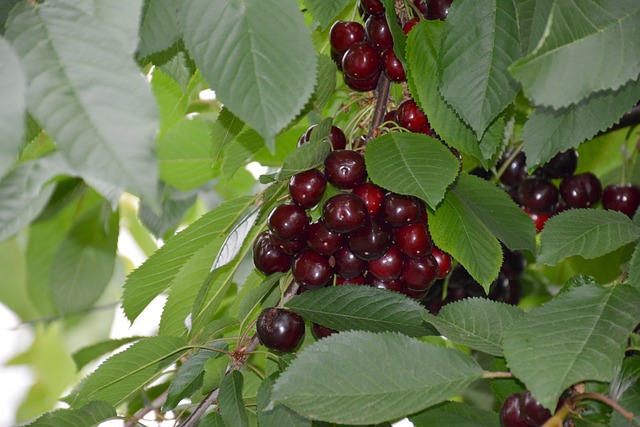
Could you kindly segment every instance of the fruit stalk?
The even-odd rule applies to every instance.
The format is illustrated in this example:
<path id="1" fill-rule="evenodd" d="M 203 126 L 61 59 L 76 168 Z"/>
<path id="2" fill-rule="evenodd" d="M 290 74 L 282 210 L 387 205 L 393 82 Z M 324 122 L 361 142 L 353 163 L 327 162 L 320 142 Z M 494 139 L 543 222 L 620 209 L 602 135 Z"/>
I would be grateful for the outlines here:
<path id="1" fill-rule="evenodd" d="M 364 141 L 369 141 L 377 136 L 376 131 L 382 122 L 384 115 L 385 115 L 390 91 L 390 81 L 383 72 L 379 79 L 376 94 L 377 98 L 371 125 Z"/>

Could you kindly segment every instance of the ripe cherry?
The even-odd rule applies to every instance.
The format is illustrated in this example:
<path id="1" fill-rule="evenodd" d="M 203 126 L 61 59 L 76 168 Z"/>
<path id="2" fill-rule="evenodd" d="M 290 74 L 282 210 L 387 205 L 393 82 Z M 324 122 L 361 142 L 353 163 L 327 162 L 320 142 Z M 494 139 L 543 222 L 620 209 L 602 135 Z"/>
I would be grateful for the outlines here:
<path id="1" fill-rule="evenodd" d="M 508 186 L 520 183 L 527 175 L 526 158 L 524 152 L 520 151 L 510 162 L 500 177 L 501 182 Z M 514 152 L 508 150 L 497 165 L 498 169 L 502 168 L 505 162 L 507 162 Z"/>
<path id="2" fill-rule="evenodd" d="M 310 225 L 307 233 L 306 242 L 309 248 L 323 255 L 330 256 L 344 245 L 344 235 L 328 230 L 321 220 Z"/>
<path id="3" fill-rule="evenodd" d="M 581 174 L 571 176 L 564 179 L 560 185 L 560 193 L 569 206 L 576 208 L 587 208 L 595 204 L 601 199 L 602 193 L 602 187 L 598 178 L 590 172 L 586 172 Z"/>
<path id="4" fill-rule="evenodd" d="M 378 278 L 373 275 L 367 275 L 367 284 L 380 289 L 384 289 L 401 293 L 403 293 L 405 289 L 405 286 L 401 279 L 382 280 Z"/>
<path id="5" fill-rule="evenodd" d="M 367 211 L 363 201 L 358 197 L 349 193 L 334 195 L 326 201 L 323 206 L 323 217 L 325 226 L 330 230 L 339 233 L 346 233 L 357 229 L 363 226 L 367 218 Z"/>
<path id="6" fill-rule="evenodd" d="M 271 232 L 281 239 L 286 240 L 296 240 L 304 238 L 306 232 L 309 224 L 309 219 L 304 208 L 295 204 L 286 202 L 276 207 L 269 216 L 268 221 L 268 225 Z"/>
<path id="7" fill-rule="evenodd" d="M 371 182 L 366 182 L 356 187 L 351 193 L 354 194 L 361 198 L 365 204 L 369 215 L 376 215 L 380 209 L 385 194 L 384 190 L 375 184 Z"/>
<path id="8" fill-rule="evenodd" d="M 368 272 L 383 281 L 387 281 L 398 278 L 402 271 L 404 257 L 400 251 L 395 245 L 391 245 L 385 254 L 379 258 L 369 261 L 368 266 Z"/>
<path id="9" fill-rule="evenodd" d="M 310 249 L 306 249 L 299 253 L 294 259 L 291 268 L 294 278 L 301 284 L 309 288 L 316 288 L 324 286 L 330 281 L 333 275 L 333 269 L 330 264 L 328 257 L 320 254 Z"/>
<path id="10" fill-rule="evenodd" d="M 353 189 L 366 181 L 367 173 L 364 158 L 360 153 L 350 150 L 333 150 L 326 158 L 324 163 L 325 171 L 325 175 L 328 181 L 335 186 L 342 189 Z"/>
<path id="11" fill-rule="evenodd" d="M 384 72 L 391 82 L 402 82 L 406 81 L 406 76 L 404 68 L 392 49 L 388 49 L 382 52 L 383 70 Z"/>
<path id="12" fill-rule="evenodd" d="M 294 255 L 296 254 L 306 247 L 306 242 L 304 238 L 299 239 L 295 240 L 285 240 L 278 237 L 270 231 L 269 234 L 269 239 L 272 245 L 284 253 L 290 255 Z"/>
<path id="13" fill-rule="evenodd" d="M 387 225 L 376 217 L 370 217 L 363 227 L 349 233 L 347 238 L 350 249 L 356 256 L 365 261 L 370 261 L 379 258 L 384 255 L 389 248 L 393 240 L 392 233 Z"/>
<path id="14" fill-rule="evenodd" d="M 451 270 L 452 266 L 452 259 L 451 255 L 450 255 L 434 245 L 431 251 L 431 255 L 435 258 L 438 265 L 438 270 L 437 279 L 443 279 L 448 275 Z"/>
<path id="15" fill-rule="evenodd" d="M 356 277 L 348 279 L 342 277 L 338 275 L 336 275 L 336 280 L 335 282 L 336 286 L 347 285 L 362 285 L 366 284 L 366 278 L 364 275 L 360 275 Z"/>
<path id="16" fill-rule="evenodd" d="M 377 15 L 384 14 L 385 9 L 383 5 L 380 0 L 360 0 L 360 5 L 365 13 L 371 15 Z"/>
<path id="17" fill-rule="evenodd" d="M 378 70 L 374 75 L 366 79 L 359 80 L 351 77 L 345 74 L 343 76 L 346 85 L 351 89 L 360 92 L 367 92 L 376 89 L 382 71 Z"/>
<path id="18" fill-rule="evenodd" d="M 521 410 L 522 418 L 532 426 L 543 425 L 552 415 L 550 411 L 546 408 L 545 408 L 534 398 L 528 389 L 524 394 L 521 401 Z"/>
<path id="19" fill-rule="evenodd" d="M 315 339 L 318 340 L 329 336 L 335 333 L 337 333 L 337 331 L 316 323 L 312 323 L 311 326 L 311 331 Z"/>
<path id="20" fill-rule="evenodd" d="M 270 275 L 276 272 L 287 272 L 291 266 L 292 258 L 271 244 L 268 231 L 264 231 L 255 239 L 253 246 L 253 260 L 255 267 L 265 275 Z"/>
<path id="21" fill-rule="evenodd" d="M 306 170 L 291 177 L 289 184 L 289 192 L 294 203 L 295 203 L 305 209 L 311 208 L 319 202 L 324 194 L 326 187 L 326 179 L 323 173 L 316 169 Z"/>
<path id="22" fill-rule="evenodd" d="M 422 222 L 415 222 L 415 223 L 400 227 L 394 228 L 394 237 L 397 247 L 406 255 L 413 258 L 421 258 L 431 253 L 432 249 L 432 240 L 428 230 L 427 225 Z"/>
<path id="23" fill-rule="evenodd" d="M 514 251 L 503 247 L 503 263 L 501 268 L 501 272 L 507 277 L 512 279 L 516 279 L 522 275 L 526 267 L 527 261 L 525 257 L 521 251 Z"/>
<path id="24" fill-rule="evenodd" d="M 344 149 L 346 146 L 346 137 L 342 129 L 336 126 L 332 126 L 328 137 L 333 149 L 335 150 Z M 300 138 L 297 145 L 299 146 L 310 141 L 312 132 L 316 128 L 316 124 L 310 126 L 304 134 Z"/>
<path id="25" fill-rule="evenodd" d="M 571 149 L 557 154 L 550 160 L 535 172 L 552 179 L 559 178 L 564 178 L 574 174 L 577 167 L 578 157 L 578 152 L 574 149 Z"/>
<path id="26" fill-rule="evenodd" d="M 363 273 L 367 267 L 367 263 L 356 256 L 346 244 L 344 247 L 340 249 L 335 253 L 333 255 L 335 266 L 334 268 L 336 273 L 344 279 L 352 279 L 363 274 Z"/>
<path id="27" fill-rule="evenodd" d="M 357 80 L 365 80 L 375 75 L 381 69 L 382 61 L 380 54 L 372 45 L 366 42 L 359 42 L 353 44 L 345 53 L 342 60 L 342 67 L 345 75 Z"/>
<path id="28" fill-rule="evenodd" d="M 518 197 L 522 205 L 535 212 L 548 213 L 552 212 L 558 200 L 559 196 L 558 189 L 548 180 L 536 176 L 532 176 L 526 178 L 520 183 Z"/>
<path id="29" fill-rule="evenodd" d="M 640 188 L 633 184 L 627 184 L 625 185 L 610 185 L 605 188 L 602 199 L 603 207 L 606 209 L 618 211 L 623 213 L 632 218 L 640 205 Z"/>
<path id="30" fill-rule="evenodd" d="M 390 225 L 395 227 L 408 225 L 417 221 L 420 217 L 420 205 L 414 197 L 393 193 L 389 193 L 383 198 L 380 214 L 383 219 Z"/>
<path id="31" fill-rule="evenodd" d="M 332 50 L 339 54 L 343 54 L 347 51 L 349 47 L 355 43 L 364 41 L 366 35 L 364 27 L 360 23 L 351 21 L 336 21 L 332 26 L 330 30 L 330 43 Z"/>
<path id="32" fill-rule="evenodd" d="M 427 15 L 427 19 L 432 20 L 445 20 L 448 15 L 452 0 L 429 0 L 427 5 L 428 11 Z"/>
<path id="33" fill-rule="evenodd" d="M 382 52 L 382 51 L 393 48 L 393 40 L 385 15 L 375 15 L 368 18 L 365 24 L 365 29 L 368 41 L 373 47 Z"/>
<path id="34" fill-rule="evenodd" d="M 536 213 L 531 211 L 525 207 L 522 207 L 522 209 L 533 221 L 535 226 L 538 233 L 542 231 L 547 220 L 550 218 L 551 214 L 547 213 Z"/>
<path id="35" fill-rule="evenodd" d="M 426 291 L 435 282 L 438 272 L 438 266 L 437 262 L 433 256 L 430 254 L 423 258 L 407 258 L 404 260 L 401 278 L 405 283 L 407 288 L 416 291 Z"/>
<path id="36" fill-rule="evenodd" d="M 290 352 L 294 350 L 302 340 L 305 331 L 304 320 L 297 314 L 281 308 L 267 308 L 261 312 L 256 323 L 256 329 L 258 337 L 261 343 L 272 350 L 283 352 Z"/>
<path id="37" fill-rule="evenodd" d="M 500 420 L 503 427 L 532 427 L 522 418 L 521 409 L 521 403 L 522 395 L 519 393 L 515 393 L 506 398 L 500 409 Z"/>
<path id="38" fill-rule="evenodd" d="M 396 122 L 401 126 L 412 132 L 418 132 L 427 122 L 427 117 L 417 105 L 413 99 L 407 99 L 398 106 L 396 114 Z"/>
<path id="39" fill-rule="evenodd" d="M 420 19 L 419 17 L 415 17 L 405 23 L 403 27 L 403 33 L 404 31 L 405 35 L 408 35 L 411 30 L 419 21 L 420 23 Z"/>

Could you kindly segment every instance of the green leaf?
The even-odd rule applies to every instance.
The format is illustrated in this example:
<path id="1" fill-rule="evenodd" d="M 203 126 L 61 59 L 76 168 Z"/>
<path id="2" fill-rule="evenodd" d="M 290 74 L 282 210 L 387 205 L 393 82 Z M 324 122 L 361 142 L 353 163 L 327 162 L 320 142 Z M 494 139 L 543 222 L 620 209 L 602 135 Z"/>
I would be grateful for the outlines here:
<path id="1" fill-rule="evenodd" d="M 324 55 L 318 55 L 318 65 L 317 80 L 312 99 L 313 109 L 321 115 L 324 108 L 327 104 L 336 87 L 336 63 L 330 58 Z"/>
<path id="2" fill-rule="evenodd" d="M 415 427 L 438 427 L 442 426 L 455 427 L 494 427 L 500 425 L 499 415 L 494 412 L 485 411 L 464 403 L 454 402 L 445 402 L 429 408 L 417 414 L 410 416 L 409 419 Z"/>
<path id="3" fill-rule="evenodd" d="M 453 3 L 446 21 L 440 52 L 439 68 L 440 74 L 440 91 L 445 99 L 471 127 L 478 137 L 482 136 L 489 125 L 513 100 L 519 88 L 517 83 L 508 72 L 508 68 L 513 62 L 521 57 L 515 6 L 513 0 L 478 0 Z"/>
<path id="4" fill-rule="evenodd" d="M 0 34 L 4 34 L 5 30 L 5 25 L 8 18 L 9 13 L 16 4 L 20 2 L 20 0 L 0 0 Z"/>
<path id="5" fill-rule="evenodd" d="M 0 177 L 4 175 L 18 159 L 18 153 L 25 132 L 26 84 L 18 57 L 13 49 L 4 38 L 0 37 L 0 55 L 3 59 L 0 65 L 0 92 L 2 96 L 0 100 L 0 128 L 3 129 L 2 136 L 2 144 L 0 144 Z"/>
<path id="6" fill-rule="evenodd" d="M 594 209 L 573 209 L 552 217 L 545 223 L 545 227 L 540 235 L 541 249 L 537 259 L 539 263 L 554 265 L 566 258 L 577 255 L 587 259 L 595 258 L 604 255 L 640 238 L 640 229 L 633 224 L 632 220 L 625 215 L 617 211 Z"/>
<path id="7" fill-rule="evenodd" d="M 72 357 L 76 365 L 78 371 L 91 362 L 107 353 L 114 351 L 126 344 L 139 340 L 142 337 L 126 337 L 128 338 L 116 339 L 111 339 L 104 341 L 82 348 L 74 353 Z"/>
<path id="8" fill-rule="evenodd" d="M 186 262 L 199 250 L 215 239 L 226 235 L 243 213 L 252 204 L 252 199 L 248 197 L 242 197 L 223 204 L 210 211 L 188 227 L 165 242 L 163 246 L 128 276 L 124 286 L 123 301 L 123 309 L 129 320 L 133 321 L 148 304 L 158 295 L 169 287 Z"/>
<path id="9" fill-rule="evenodd" d="M 401 333 L 411 336 L 423 336 L 429 334 L 429 329 L 424 326 L 422 318 L 426 311 L 419 303 L 401 294 L 367 286 L 353 285 L 345 285 L 318 289 L 300 294 L 287 303 L 286 307 L 311 321 L 333 329 L 342 331 L 355 329 L 376 332 L 388 331 Z"/>
<path id="10" fill-rule="evenodd" d="M 400 25 L 396 13 L 394 0 L 380 0 L 384 6 L 386 19 L 393 41 L 393 50 L 397 57 L 403 65 L 406 64 L 405 54 L 406 48 L 406 35 Z"/>
<path id="11" fill-rule="evenodd" d="M 188 97 L 178 83 L 173 78 L 162 72 L 159 68 L 155 68 L 152 75 L 151 83 L 151 87 L 158 104 L 160 124 L 160 132 L 161 134 L 181 120 L 186 115 L 189 100 Z"/>
<path id="12" fill-rule="evenodd" d="M 156 199 L 157 165 L 153 151 L 155 134 L 157 130 L 157 110 L 148 85 L 133 60 L 123 48 L 121 32 L 93 17 L 64 3 L 50 2 L 35 6 L 24 2 L 13 9 L 8 23 L 6 35 L 19 55 L 27 77 L 27 107 L 36 119 L 54 138 L 58 147 L 71 166 L 78 171 L 87 182 L 110 199 L 123 188 L 151 201 Z"/>
<path id="13" fill-rule="evenodd" d="M 242 286 L 238 294 L 229 309 L 229 313 L 237 319 L 242 322 L 258 307 L 260 303 L 281 279 L 284 273 L 276 273 L 271 275 L 266 278 L 260 273 L 254 269 L 249 275 Z"/>
<path id="14" fill-rule="evenodd" d="M 437 328 L 439 332 L 453 342 L 497 356 L 502 356 L 502 344 L 505 332 L 515 320 L 524 314 L 522 310 L 514 306 L 493 301 L 483 298 L 468 298 L 464 300 L 446 304 L 440 311 L 437 317 L 427 313 L 423 313 L 423 318 Z"/>
<path id="15" fill-rule="evenodd" d="M 619 0 L 607 2 L 605 14 L 600 0 L 586 0 L 578 2 L 554 2 L 545 30 L 544 36 L 533 52 L 514 63 L 510 69 L 516 79 L 521 82 L 526 95 L 536 103 L 557 108 L 565 107 L 578 102 L 594 92 L 610 89 L 617 89 L 640 74 L 640 55 L 633 40 L 636 29 L 640 26 L 640 6 L 633 0 Z"/>
<path id="16" fill-rule="evenodd" d="M 490 161 L 500 147 L 503 137 L 505 124 L 504 119 L 500 117 L 491 123 L 479 142 L 474 132 L 457 114 L 451 106 L 447 104 L 438 90 L 438 58 L 443 27 L 444 23 L 440 21 L 420 21 L 409 34 L 407 42 L 407 60 L 409 65 L 407 73 L 407 78 L 412 96 L 427 116 L 431 126 L 447 144 L 465 153 L 474 157 L 486 168 L 490 166 Z"/>
<path id="17" fill-rule="evenodd" d="M 526 122 L 523 130 L 524 150 L 526 154 L 528 167 L 532 168 L 537 165 L 546 163 L 557 153 L 579 145 L 619 121 L 623 114 L 629 111 L 640 99 L 640 79 L 628 83 L 616 91 L 608 90 L 592 94 L 575 105 L 557 110 L 549 107 L 538 107 Z"/>
<path id="18" fill-rule="evenodd" d="M 324 160 L 331 150 L 331 144 L 324 139 L 320 139 L 302 145 L 288 154 L 278 175 L 278 180 L 284 180 L 289 178 L 299 172 L 305 171 L 323 165 Z"/>
<path id="19" fill-rule="evenodd" d="M 369 142 L 365 154 L 365 160 L 369 177 L 373 182 L 390 191 L 402 194 L 414 195 L 424 200 L 431 208 L 435 208 L 441 201 L 447 188 L 454 180 L 458 174 L 459 162 L 446 146 L 437 140 L 421 134 L 409 133 L 390 133 Z"/>
<path id="20" fill-rule="evenodd" d="M 610 382 L 623 361 L 628 335 L 640 321 L 640 311 L 636 310 L 640 302 L 640 292 L 629 286 L 619 285 L 607 288 L 596 286 L 582 286 L 574 289 L 541 306 L 534 309 L 517 319 L 506 333 L 504 341 L 504 352 L 510 369 L 545 407 L 554 408 L 561 393 L 570 385 L 587 380 Z"/>
<path id="21" fill-rule="evenodd" d="M 114 418 L 118 415 L 112 405 L 102 401 L 92 401 L 78 409 L 60 409 L 46 413 L 24 427 L 94 427 L 111 418 Z"/>
<path id="22" fill-rule="evenodd" d="M 183 398 L 188 397 L 199 389 L 202 385 L 205 365 L 208 360 L 214 359 L 219 357 L 224 354 L 219 351 L 204 349 L 200 349 L 197 354 L 193 354 L 183 363 L 178 372 L 169 385 L 167 398 L 162 407 L 162 411 L 169 411 L 175 408 Z M 208 345 L 223 350 L 227 348 L 226 343 L 220 342 Z"/>
<path id="23" fill-rule="evenodd" d="M 143 0 L 135 0 L 120 4 L 113 2 L 92 1 L 93 5 L 93 14 L 97 20 L 108 27 L 113 38 L 118 40 L 127 53 L 131 55 L 135 52 L 138 45 L 138 35 L 140 31 L 140 25 L 143 6 Z M 78 2 L 72 2 L 75 6 Z"/>
<path id="24" fill-rule="evenodd" d="M 349 3 L 349 0 L 303 0 L 304 4 L 313 18 L 319 23 L 321 28 L 329 28 L 336 20 L 336 19 Z"/>
<path id="25" fill-rule="evenodd" d="M 161 238 L 165 239 L 171 237 L 166 233 L 172 232 L 179 226 L 189 208 L 193 206 L 197 198 L 197 191 L 183 192 L 170 186 L 161 184 L 162 192 L 160 211 L 158 213 L 154 211 L 142 200 L 139 206 L 138 218 L 151 233 L 157 238 Z"/>
<path id="26" fill-rule="evenodd" d="M 142 339 L 125 350 L 109 358 L 79 384 L 66 399 L 72 407 L 79 407 L 93 400 L 103 400 L 112 405 L 116 406 L 132 397 L 139 389 L 154 379 L 166 368 L 182 356 L 188 349 L 184 347 L 184 341 L 174 337 L 152 337 Z"/>
<path id="27" fill-rule="evenodd" d="M 208 413 L 202 418 L 198 424 L 198 427 L 225 427 L 224 421 L 219 413 L 214 411 Z"/>
<path id="28" fill-rule="evenodd" d="M 178 122 L 170 129 L 160 137 L 157 146 L 157 151 L 161 178 L 170 185 L 184 191 L 192 190 L 214 178 L 215 174 L 210 146 L 210 130 L 207 120 L 198 117 L 191 119 L 184 119 Z"/>
<path id="29" fill-rule="evenodd" d="M 233 2 L 211 2 L 207 0 L 189 0 L 182 3 L 180 19 L 186 45 L 199 68 L 223 104 L 238 117 L 253 128 L 264 138 L 267 145 L 273 152 L 275 135 L 285 127 L 301 110 L 311 95 L 315 83 L 317 59 L 308 28 L 305 24 L 297 2 L 293 0 L 266 2 L 259 0 L 240 0 Z M 216 25 L 211 25 L 209 17 L 216 17 Z"/>
<path id="30" fill-rule="evenodd" d="M 260 427 L 311 427 L 311 421 L 282 405 L 275 405 L 273 409 L 269 410 L 267 408 L 271 400 L 271 393 L 275 380 L 272 376 L 263 381 L 258 390 L 257 397 L 257 412 L 258 422 Z"/>
<path id="31" fill-rule="evenodd" d="M 244 383 L 242 374 L 234 369 L 222 379 L 218 400 L 218 405 L 220 409 L 220 413 L 226 426 L 231 427 L 248 427 L 249 423 L 242 395 L 243 383 Z"/>
<path id="32" fill-rule="evenodd" d="M 137 56 L 143 58 L 151 54 L 168 49 L 180 38 L 181 34 L 178 22 L 178 6 L 173 0 L 146 0 L 142 16 Z"/>
<path id="33" fill-rule="evenodd" d="M 518 17 L 519 37 L 523 54 L 528 55 L 535 49 L 537 45 L 544 36 L 544 34 L 554 0 L 521 0 L 514 1 Z"/>
<path id="34" fill-rule="evenodd" d="M 618 402 L 621 406 L 635 415 L 632 421 L 625 418 L 620 412 L 616 411 L 612 414 L 610 427 L 635 427 L 640 426 L 640 390 L 637 386 L 637 382 L 640 378 L 640 358 L 636 355 L 625 359 L 621 372 L 614 382 L 618 380 L 618 384 L 612 384 L 612 392 L 617 394 L 614 387 L 620 385 L 619 391 L 623 393 L 619 398 Z M 625 391 L 623 387 L 628 387 Z"/>
<path id="35" fill-rule="evenodd" d="M 264 147 L 264 139 L 252 129 L 247 129 L 226 144 L 222 151 L 221 173 L 223 178 L 230 180 L 235 175 L 238 170 L 243 168 L 250 162 L 252 158 L 260 149 Z"/>
<path id="36" fill-rule="evenodd" d="M 482 376 L 482 369 L 468 356 L 457 350 L 438 347 L 395 333 L 375 333 L 359 331 L 346 331 L 324 338 L 305 348 L 276 381 L 272 391 L 272 403 L 285 405 L 302 415 L 309 418 L 344 424 L 364 424 L 377 423 L 402 417 L 441 402 L 457 393 Z M 424 363 L 398 363 L 398 361 L 424 361 Z"/>
<path id="37" fill-rule="evenodd" d="M 243 122 L 233 115 L 227 108 L 223 108 L 219 114 L 217 119 L 211 129 L 210 138 L 213 144 L 213 153 L 214 163 L 216 163 L 220 160 L 224 147 L 230 142 L 236 138 L 245 126 Z"/>
<path id="38" fill-rule="evenodd" d="M 102 294 L 113 274 L 119 231 L 119 216 L 117 212 L 103 212 L 96 210 L 77 221 L 61 243 L 53 257 L 51 270 L 50 289 L 54 305 L 59 313 L 66 314 L 85 310 L 93 305 Z"/>
<path id="39" fill-rule="evenodd" d="M 628 276 L 628 281 L 630 285 L 639 290 L 640 290 L 640 245 L 636 244 L 630 263 L 629 267 Z"/>

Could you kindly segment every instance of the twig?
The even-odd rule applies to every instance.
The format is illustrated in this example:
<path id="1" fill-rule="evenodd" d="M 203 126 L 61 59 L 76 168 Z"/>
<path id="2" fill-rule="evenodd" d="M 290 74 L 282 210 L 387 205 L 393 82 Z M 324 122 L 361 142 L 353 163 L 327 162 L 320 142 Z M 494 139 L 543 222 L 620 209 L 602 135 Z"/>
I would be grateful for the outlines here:
<path id="1" fill-rule="evenodd" d="M 162 405 L 166 399 L 168 393 L 168 389 L 154 399 L 150 404 L 145 406 L 136 412 L 124 425 L 124 427 L 134 427 L 140 424 L 139 420 Z"/>
<path id="2" fill-rule="evenodd" d="M 364 141 L 367 142 L 376 136 L 375 132 L 382 122 L 383 118 L 385 114 L 390 91 L 390 81 L 383 72 L 379 79 L 377 89 L 376 87 L 377 99 L 372 120 L 371 125 Z"/>

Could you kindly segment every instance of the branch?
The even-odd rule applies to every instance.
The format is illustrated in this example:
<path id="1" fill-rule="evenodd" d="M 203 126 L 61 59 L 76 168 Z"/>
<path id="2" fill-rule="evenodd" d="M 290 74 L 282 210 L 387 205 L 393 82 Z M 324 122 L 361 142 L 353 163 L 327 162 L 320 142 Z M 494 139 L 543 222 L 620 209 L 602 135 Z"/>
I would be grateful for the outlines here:
<path id="1" fill-rule="evenodd" d="M 371 125 L 365 139 L 365 143 L 377 136 L 376 131 L 382 122 L 386 111 L 390 90 L 390 81 L 383 72 L 380 76 L 376 90 L 377 94 L 377 98 L 373 116 Z"/>
<path id="2" fill-rule="evenodd" d="M 134 427 L 140 424 L 139 420 L 162 405 L 166 399 L 168 393 L 168 389 L 154 399 L 150 404 L 145 406 L 136 412 L 124 425 L 124 427 Z"/>

